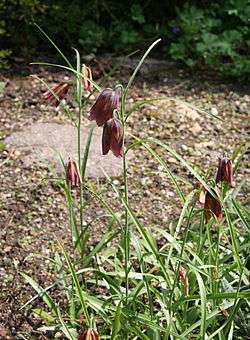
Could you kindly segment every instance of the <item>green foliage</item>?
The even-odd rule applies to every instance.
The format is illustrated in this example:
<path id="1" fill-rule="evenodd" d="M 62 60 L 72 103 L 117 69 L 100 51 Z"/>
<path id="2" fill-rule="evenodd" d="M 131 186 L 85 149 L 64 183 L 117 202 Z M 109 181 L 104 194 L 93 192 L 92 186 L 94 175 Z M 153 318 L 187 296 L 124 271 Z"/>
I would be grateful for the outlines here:
<path id="1" fill-rule="evenodd" d="M 121 105 L 117 109 L 116 115 L 123 127 L 123 183 L 119 186 L 106 174 L 106 181 L 98 183 L 88 179 L 85 175 L 94 126 L 89 128 L 89 135 L 83 154 L 81 142 L 81 128 L 82 116 L 86 111 L 87 98 L 83 95 L 80 53 L 75 49 L 77 63 L 76 68 L 71 67 L 67 59 L 51 39 L 48 40 L 60 54 L 62 58 L 69 66 L 76 91 L 74 95 L 76 108 L 72 121 L 77 130 L 78 157 L 79 171 L 83 176 L 78 188 L 72 188 L 69 180 L 60 179 L 58 185 L 64 191 L 69 212 L 68 216 L 72 234 L 72 247 L 65 247 L 59 240 L 59 246 L 50 262 L 55 281 L 50 286 L 45 287 L 26 274 L 21 274 L 24 280 L 37 292 L 22 308 L 27 307 L 40 299 L 45 303 L 39 308 L 33 308 L 32 312 L 44 320 L 44 325 L 38 329 L 40 332 L 49 331 L 52 337 L 59 332 L 67 339 L 76 340 L 86 328 L 95 328 L 103 339 L 143 339 L 147 340 L 156 339 L 244 339 L 249 333 L 249 311 L 250 307 L 249 270 L 247 262 L 249 250 L 249 211 L 239 202 L 237 196 L 241 187 L 232 188 L 228 183 L 217 183 L 216 188 L 213 180 L 205 180 L 204 173 L 199 172 L 170 145 L 153 137 L 148 137 L 143 140 L 127 132 L 127 122 L 131 114 L 149 100 L 142 100 L 131 106 L 126 105 L 128 92 L 140 68 L 148 55 L 159 41 L 158 39 L 148 48 L 125 85 L 119 84 Z M 181 211 L 177 218 L 169 217 L 169 223 L 150 225 L 132 205 L 132 197 L 129 184 L 128 151 L 140 152 L 143 147 L 156 163 L 161 166 L 162 174 L 169 178 L 180 201 Z M 206 222 L 207 210 L 198 203 L 200 189 L 195 188 L 186 194 L 182 188 L 183 179 L 172 172 L 165 155 L 170 155 L 196 179 L 202 187 L 219 201 L 224 214 L 219 219 L 211 215 Z M 89 200 L 101 205 L 105 213 L 101 216 L 94 216 L 86 226 L 82 218 Z M 89 242 L 89 227 L 95 228 L 101 217 L 106 223 L 100 240 L 94 245 Z M 234 152 L 233 161 L 235 168 L 247 149 L 247 145 L 243 145 Z M 94 87 L 100 92 L 99 86 L 93 82 Z M 66 66 L 47 64 L 59 68 Z M 152 101 L 161 100 L 155 97 Z M 61 103 L 62 110 L 66 107 Z M 204 111 L 193 107 L 200 112 Z"/>
<path id="2" fill-rule="evenodd" d="M 70 3 L 65 0 L 2 0 L 0 4 L 0 37 L 1 41 L 0 59 L 0 67 L 6 66 L 6 61 L 12 51 L 13 56 L 18 53 L 28 56 L 37 52 L 51 53 L 50 49 L 43 44 L 41 36 L 32 23 L 37 23 L 65 49 L 80 45 L 83 54 L 114 52 L 118 54 L 125 51 L 130 52 L 159 37 L 163 39 L 165 53 L 161 56 L 169 57 L 182 62 L 190 67 L 206 65 L 211 68 L 226 75 L 243 77 L 250 74 L 250 32 L 249 28 L 250 4 L 248 0 L 234 0 L 202 2 L 196 1 L 149 1 L 145 2 L 141 0 L 132 1 L 96 0 L 75 0 Z"/>
<path id="3" fill-rule="evenodd" d="M 177 18 L 171 24 L 174 32 L 178 33 L 177 37 L 170 47 L 170 54 L 176 60 L 180 60 L 192 67 L 197 65 L 204 64 L 215 70 L 231 76 L 238 76 L 242 77 L 250 75 L 250 42 L 249 29 L 250 3 L 246 0 L 228 0 L 221 3 L 211 2 L 207 7 L 203 8 L 187 3 L 183 7 L 177 10 Z"/>

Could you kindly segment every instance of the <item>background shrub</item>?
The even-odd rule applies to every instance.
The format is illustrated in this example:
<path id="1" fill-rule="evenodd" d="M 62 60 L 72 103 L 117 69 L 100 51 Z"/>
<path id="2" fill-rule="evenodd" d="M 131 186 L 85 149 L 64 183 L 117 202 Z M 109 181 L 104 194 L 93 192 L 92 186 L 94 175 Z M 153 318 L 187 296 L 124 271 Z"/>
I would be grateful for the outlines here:
<path id="1" fill-rule="evenodd" d="M 247 0 L 229 0 L 218 2 L 211 2 L 202 8 L 187 2 L 183 7 L 177 9 L 177 15 L 176 19 L 172 21 L 172 31 L 176 33 L 177 37 L 175 41 L 171 43 L 170 50 L 170 54 L 173 59 L 182 61 L 189 66 L 193 67 L 198 64 L 204 64 L 227 75 L 236 76 L 246 76 L 250 74 L 250 55 L 249 51 L 250 47 L 249 24 L 250 12 L 250 2 Z"/>
<path id="2" fill-rule="evenodd" d="M 21 55 L 26 57 L 40 53 L 53 53 L 43 42 L 39 31 L 34 27 L 33 22 L 37 23 L 65 50 L 72 46 L 81 48 L 83 54 L 113 52 L 117 55 L 132 51 L 149 43 L 159 36 L 163 39 L 161 58 L 171 58 L 184 63 L 190 67 L 199 67 L 205 65 L 227 75 L 244 77 L 250 75 L 250 36 L 249 32 L 250 4 L 248 0 L 204 1 L 148 1 L 120 1 L 108 0 L 104 1 L 76 0 L 69 2 L 65 0 L 2 0 L 0 4 L 0 13 L 1 67 L 6 66 L 6 59 L 12 50 L 14 56 Z"/>

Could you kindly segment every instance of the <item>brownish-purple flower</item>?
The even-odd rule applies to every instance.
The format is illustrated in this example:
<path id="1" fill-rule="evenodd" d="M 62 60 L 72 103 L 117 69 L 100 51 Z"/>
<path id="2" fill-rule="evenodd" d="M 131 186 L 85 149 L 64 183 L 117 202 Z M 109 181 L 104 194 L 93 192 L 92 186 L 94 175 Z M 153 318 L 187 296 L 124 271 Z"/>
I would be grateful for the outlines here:
<path id="1" fill-rule="evenodd" d="M 82 68 L 83 85 L 85 91 L 91 92 L 93 91 L 92 76 L 92 72 L 90 67 L 88 67 L 84 64 L 83 63 Z"/>
<path id="2" fill-rule="evenodd" d="M 119 103 L 119 96 L 116 92 L 111 89 L 107 88 L 102 91 L 95 102 L 90 111 L 90 114 L 89 119 L 91 120 L 95 120 L 98 126 L 100 126 L 104 125 L 107 121 L 113 117 L 113 110 L 118 109 Z"/>
<path id="3" fill-rule="evenodd" d="M 95 330 L 91 328 L 87 330 L 86 330 L 82 333 L 79 335 L 78 340 L 100 340 L 100 337 L 96 330 Z"/>
<path id="4" fill-rule="evenodd" d="M 235 184 L 233 176 L 232 161 L 225 157 L 221 158 L 219 158 L 218 168 L 216 178 L 216 183 L 222 182 L 222 181 L 226 182 L 232 187 L 236 186 L 235 185 Z"/>
<path id="5" fill-rule="evenodd" d="M 103 155 L 105 155 L 111 150 L 116 157 L 118 157 L 122 156 L 123 148 L 123 128 L 121 123 L 118 119 L 112 118 L 106 122 L 103 128 L 102 143 L 102 151 Z"/>
<path id="6" fill-rule="evenodd" d="M 77 187 L 80 185 L 81 181 L 81 177 L 77 163 L 73 160 L 69 159 L 66 170 L 66 177 L 68 184 L 70 184 L 71 187 Z"/>
<path id="7" fill-rule="evenodd" d="M 190 295 L 189 294 L 189 282 L 187 274 L 187 269 L 181 266 L 179 272 L 179 279 L 182 283 L 184 287 L 185 295 L 186 296 Z"/>
<path id="8" fill-rule="evenodd" d="M 56 85 L 49 90 L 44 93 L 43 96 L 45 99 L 46 100 L 52 104 L 50 105 L 54 105 L 57 107 L 59 104 L 61 100 L 65 98 L 71 85 L 68 83 L 61 83 L 57 85 Z"/>
<path id="9" fill-rule="evenodd" d="M 205 196 L 204 208 L 205 212 L 205 216 L 206 224 L 210 219 L 210 218 L 214 216 L 219 220 L 223 219 L 221 218 L 223 217 L 221 204 L 218 198 L 216 198 L 217 196 L 215 190 L 213 190 L 214 196 L 208 191 L 206 191 Z"/>

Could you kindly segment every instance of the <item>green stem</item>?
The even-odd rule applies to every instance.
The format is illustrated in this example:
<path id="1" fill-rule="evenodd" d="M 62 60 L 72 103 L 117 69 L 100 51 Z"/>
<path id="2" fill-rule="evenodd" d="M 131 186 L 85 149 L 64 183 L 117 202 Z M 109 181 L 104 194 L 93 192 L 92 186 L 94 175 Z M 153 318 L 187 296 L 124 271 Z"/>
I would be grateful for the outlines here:
<path id="1" fill-rule="evenodd" d="M 82 107 L 80 101 L 79 104 L 79 115 L 77 131 L 78 145 L 78 161 L 79 171 L 81 175 L 81 119 Z M 80 234 L 82 233 L 83 227 L 83 187 L 81 182 L 80 184 Z"/>
<path id="2" fill-rule="evenodd" d="M 130 236 L 128 218 L 128 212 L 126 208 L 125 209 L 125 215 L 124 236 L 124 241 L 125 263 L 125 287 L 126 291 L 125 296 L 126 306 L 128 301 L 129 285 L 129 279 L 128 277 L 129 273 L 129 269 L 130 247 Z M 125 118 L 125 104 L 126 94 L 127 93 L 123 92 L 121 102 L 121 116 L 122 120 L 124 137 L 123 138 L 123 170 L 124 192 L 124 198 L 127 205 L 128 203 L 128 190 L 127 169 L 127 162 L 125 148 L 126 123 Z"/>
<path id="3" fill-rule="evenodd" d="M 80 75 L 81 73 L 81 67 L 79 51 L 75 50 L 76 54 L 77 64 L 76 87 L 76 94 L 78 106 L 78 116 L 77 135 L 78 155 L 78 163 L 80 175 L 80 177 L 82 172 L 81 169 L 82 165 L 81 164 L 81 126 L 82 106 L 83 108 L 82 101 L 82 79 Z M 80 183 L 80 231 L 79 235 L 82 235 L 83 227 L 83 185 L 84 184 Z M 81 239 L 80 241 L 79 239 L 79 243 L 81 246 L 81 252 L 83 252 Z"/>

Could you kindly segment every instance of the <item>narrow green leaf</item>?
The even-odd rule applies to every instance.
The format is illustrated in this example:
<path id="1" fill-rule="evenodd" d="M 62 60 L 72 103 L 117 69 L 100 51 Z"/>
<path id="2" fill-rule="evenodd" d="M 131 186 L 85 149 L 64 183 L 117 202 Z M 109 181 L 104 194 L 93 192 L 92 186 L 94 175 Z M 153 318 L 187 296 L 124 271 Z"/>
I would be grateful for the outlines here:
<path id="1" fill-rule="evenodd" d="M 86 174 L 87 163 L 89 155 L 90 147 L 93 135 L 93 130 L 94 132 L 95 125 L 92 125 L 90 128 L 88 135 L 88 137 L 86 143 L 84 152 L 84 156 L 82 160 L 82 164 L 81 168 L 82 174 L 82 181 L 84 181 Z"/>
<path id="2" fill-rule="evenodd" d="M 195 270 L 195 274 L 198 282 L 200 294 L 201 302 L 201 320 L 200 335 L 201 339 L 205 339 L 206 327 L 206 292 L 204 283 L 202 278 L 200 274 L 196 271 Z"/>
<path id="3" fill-rule="evenodd" d="M 92 325 L 91 324 L 90 316 L 89 315 L 88 310 L 84 297 L 79 281 L 75 270 L 72 264 L 68 255 L 61 244 L 60 245 L 61 247 L 65 258 L 71 274 L 74 284 L 77 294 L 81 303 L 82 309 L 83 309 L 88 326 Z"/>
<path id="4" fill-rule="evenodd" d="M 47 39 L 54 47 L 59 53 L 65 61 L 69 66 L 72 70 L 73 68 L 73 67 L 67 58 L 58 47 L 53 41 L 44 31 L 38 24 L 34 23 L 34 24 Z"/>
<path id="5" fill-rule="evenodd" d="M 51 323 L 55 321 L 55 319 L 52 315 L 40 308 L 36 308 L 32 309 L 33 314 L 34 313 L 48 322 Z"/>
<path id="6" fill-rule="evenodd" d="M 27 281 L 38 294 L 43 300 L 47 305 L 51 311 L 53 311 L 57 316 L 57 311 L 58 311 L 57 307 L 53 300 L 45 290 L 34 281 L 31 277 L 26 274 L 21 272 L 21 276 Z"/>
<path id="7" fill-rule="evenodd" d="M 82 74 L 73 68 L 69 67 L 59 64 L 50 63 L 44 62 L 32 62 L 31 65 L 40 65 L 54 67 L 61 68 L 69 71 L 80 77 L 82 77 Z M 89 79 L 89 80 L 95 88 L 96 90 L 100 92 L 101 90 L 101 88 L 93 81 Z"/>
<path id="8" fill-rule="evenodd" d="M 137 73 L 141 67 L 148 55 L 154 47 L 157 44 L 162 40 L 160 39 L 157 40 L 151 44 L 151 45 L 147 50 L 139 62 L 132 75 L 130 78 L 126 88 L 124 92 L 125 94 L 124 98 L 125 97 L 126 99 L 126 95 L 128 91 L 131 86 L 134 79 Z"/>
<path id="9" fill-rule="evenodd" d="M 121 326 L 121 320 L 120 322 L 121 316 L 121 302 L 120 302 L 117 307 L 115 314 L 115 318 L 112 326 L 111 339 L 111 340 L 115 340 L 120 330 Z"/>
<path id="10" fill-rule="evenodd" d="M 246 228 L 247 229 L 250 231 L 250 219 L 248 217 L 248 211 L 239 203 L 235 201 L 237 200 L 232 199 L 232 202 L 235 209 L 241 221 Z"/>

